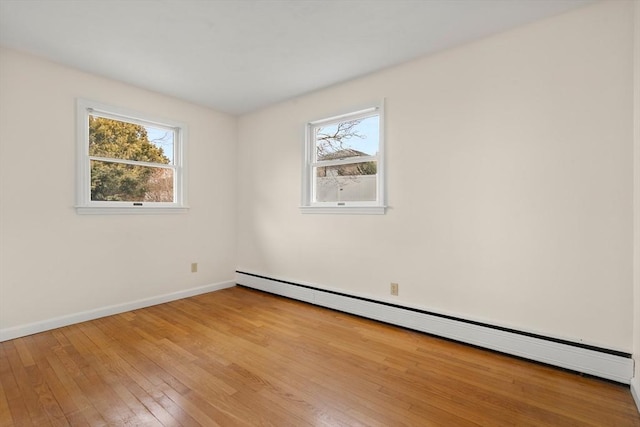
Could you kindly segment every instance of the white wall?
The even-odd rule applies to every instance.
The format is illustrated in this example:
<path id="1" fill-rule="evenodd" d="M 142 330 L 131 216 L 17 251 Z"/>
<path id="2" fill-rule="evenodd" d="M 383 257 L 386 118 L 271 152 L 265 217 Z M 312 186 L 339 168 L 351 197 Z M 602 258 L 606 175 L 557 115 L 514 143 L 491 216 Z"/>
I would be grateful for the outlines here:
<path id="1" fill-rule="evenodd" d="M 0 57 L 0 331 L 64 316 L 232 280 L 235 263 L 236 222 L 235 207 L 236 118 L 201 107 L 67 68 L 16 51 L 1 49 Z M 77 215 L 74 209 L 75 173 L 75 97 L 80 97 L 187 123 L 189 135 L 187 154 L 190 210 L 187 214 L 110 216 Z M 190 273 L 190 262 L 199 262 L 199 273 Z"/>
<path id="2" fill-rule="evenodd" d="M 238 174 L 238 270 L 389 300 L 389 282 L 399 282 L 401 295 L 392 301 L 495 324 L 628 352 L 632 352 L 633 149 L 632 2 L 603 2 L 361 78 L 239 118 Z M 305 215 L 299 213 L 301 162 L 305 122 L 337 114 L 385 97 L 389 212 L 385 216 Z"/>
<path id="3" fill-rule="evenodd" d="M 422 59 L 241 117 L 237 136 L 236 119 L 211 110 L 64 67 L 12 50 L 0 49 L 0 331 L 70 315 L 230 280 L 237 269 L 388 300 L 389 281 L 400 282 L 400 295 L 394 302 L 634 353 L 636 361 L 635 388 L 640 390 L 640 273 L 633 282 L 632 3 L 623 1 L 598 4 Z M 185 122 L 189 125 L 189 213 L 184 215 L 132 216 L 80 216 L 74 212 L 75 97 L 82 97 Z M 386 96 L 389 211 L 385 216 L 300 215 L 300 161 L 305 122 L 332 115 Z M 199 273 L 189 273 L 190 262 L 199 262 Z"/>

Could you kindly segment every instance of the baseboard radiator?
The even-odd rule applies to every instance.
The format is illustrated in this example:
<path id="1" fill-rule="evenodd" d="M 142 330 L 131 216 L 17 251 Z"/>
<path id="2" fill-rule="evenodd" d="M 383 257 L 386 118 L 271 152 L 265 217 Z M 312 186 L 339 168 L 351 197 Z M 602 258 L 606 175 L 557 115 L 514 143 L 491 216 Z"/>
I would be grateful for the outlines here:
<path id="1" fill-rule="evenodd" d="M 634 362 L 630 354 L 621 352 L 504 328 L 379 301 L 338 292 L 330 291 L 307 285 L 299 284 L 245 272 L 236 271 L 236 284 L 247 287 L 391 324 L 496 351 L 625 384 L 630 384 L 633 374 Z"/>

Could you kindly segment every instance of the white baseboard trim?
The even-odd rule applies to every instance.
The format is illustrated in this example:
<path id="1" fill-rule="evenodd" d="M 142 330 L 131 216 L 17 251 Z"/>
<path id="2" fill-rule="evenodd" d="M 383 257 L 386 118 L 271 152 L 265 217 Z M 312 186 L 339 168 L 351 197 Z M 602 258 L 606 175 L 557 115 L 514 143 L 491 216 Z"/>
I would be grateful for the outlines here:
<path id="1" fill-rule="evenodd" d="M 41 332 L 103 317 L 160 304 L 231 287 L 235 286 L 235 282 L 231 281 L 217 283 L 203 286 L 161 295 L 125 303 L 100 308 L 58 317 L 46 320 L 13 327 L 0 329 L 0 342 L 22 337 Z"/>
<path id="2" fill-rule="evenodd" d="M 631 381 L 630 388 L 631 392 L 639 413 L 640 413 L 640 377 L 634 377 Z"/>
<path id="3" fill-rule="evenodd" d="M 630 385 L 634 367 L 633 360 L 630 355 L 620 352 L 512 330 L 451 317 L 416 309 L 332 291 L 243 272 L 236 272 L 236 284 L 248 287 L 333 309 L 392 324 L 512 355 Z"/>

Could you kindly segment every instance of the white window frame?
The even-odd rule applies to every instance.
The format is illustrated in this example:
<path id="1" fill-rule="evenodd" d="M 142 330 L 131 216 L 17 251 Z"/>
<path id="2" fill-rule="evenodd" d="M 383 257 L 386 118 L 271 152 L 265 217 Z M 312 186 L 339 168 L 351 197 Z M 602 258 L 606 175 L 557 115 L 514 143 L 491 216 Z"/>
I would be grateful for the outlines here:
<path id="1" fill-rule="evenodd" d="M 186 143 L 187 127 L 182 123 L 171 120 L 161 119 L 145 114 L 84 99 L 77 99 L 77 133 L 76 178 L 76 203 L 75 207 L 78 214 L 148 214 L 183 213 L 187 211 L 186 173 L 185 148 Z M 93 114 L 103 117 L 136 124 L 175 131 L 173 164 L 169 166 L 173 170 L 174 184 L 174 202 L 136 202 L 114 201 L 91 201 L 91 170 L 90 163 L 93 158 L 89 156 L 89 114 Z M 119 163 L 146 166 L 154 165 L 135 161 L 119 160 Z"/>
<path id="2" fill-rule="evenodd" d="M 385 200 L 385 191 L 386 183 L 385 178 L 384 121 L 384 100 L 379 103 L 371 104 L 365 108 L 355 109 L 350 112 L 310 122 L 306 126 L 306 134 L 303 155 L 302 190 L 302 200 L 300 208 L 302 213 L 353 214 L 385 214 L 386 209 Z M 314 129 L 320 126 L 326 126 L 346 121 L 369 117 L 375 114 L 379 115 L 379 141 L 378 154 L 371 156 L 348 159 L 316 162 L 316 146 Z M 376 201 L 358 201 L 318 202 L 314 201 L 314 193 L 317 179 L 314 175 L 314 167 L 341 165 L 372 161 L 377 161 L 376 186 Z"/>

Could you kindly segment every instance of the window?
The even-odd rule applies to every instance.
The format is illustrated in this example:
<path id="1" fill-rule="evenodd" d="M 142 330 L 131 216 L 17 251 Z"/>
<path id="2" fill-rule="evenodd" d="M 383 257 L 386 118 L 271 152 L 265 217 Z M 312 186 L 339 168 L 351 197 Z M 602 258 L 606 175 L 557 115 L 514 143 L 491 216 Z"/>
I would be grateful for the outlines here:
<path id="1" fill-rule="evenodd" d="M 185 203 L 184 162 L 183 158 L 185 127 L 173 122 L 161 120 L 84 100 L 78 100 L 77 209 L 78 213 L 161 213 L 182 211 L 186 209 Z"/>
<path id="2" fill-rule="evenodd" d="M 302 213 L 354 213 L 383 214 L 385 209 L 384 202 L 383 110 L 381 105 L 346 114 L 312 122 L 307 125 L 306 147 L 304 155 L 302 209 Z"/>

